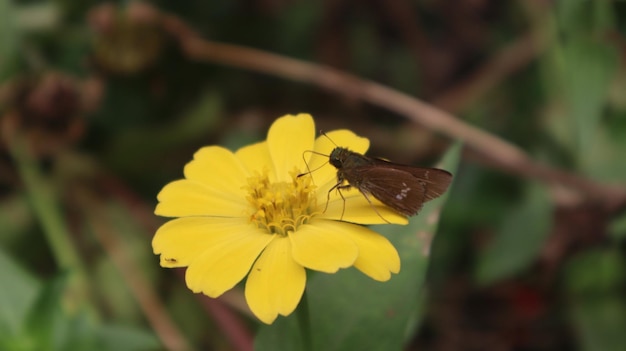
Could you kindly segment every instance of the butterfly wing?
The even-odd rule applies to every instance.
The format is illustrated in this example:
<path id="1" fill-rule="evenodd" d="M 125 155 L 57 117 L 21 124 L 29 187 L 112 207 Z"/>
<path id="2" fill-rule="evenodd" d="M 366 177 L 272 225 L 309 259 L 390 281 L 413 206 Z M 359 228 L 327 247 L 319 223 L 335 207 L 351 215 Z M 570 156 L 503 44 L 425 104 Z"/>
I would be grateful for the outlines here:
<path id="1" fill-rule="evenodd" d="M 432 168 L 421 168 L 397 164 L 378 159 L 376 161 L 377 166 L 365 166 L 356 168 L 354 174 L 358 174 L 358 179 L 349 180 L 352 184 L 357 186 L 362 192 L 370 194 L 385 204 L 400 213 L 407 216 L 415 215 L 422 207 L 424 203 L 440 196 L 447 190 L 452 180 L 452 175 L 444 170 Z"/>
<path id="2" fill-rule="evenodd" d="M 384 166 L 384 168 L 391 168 L 409 173 L 416 178 L 425 184 L 426 191 L 424 202 L 432 200 L 442 195 L 448 188 L 452 181 L 452 174 L 449 172 L 441 169 L 421 167 L 415 167 L 391 162 L 376 158 L 375 160 L 376 164 Z"/>
<path id="3" fill-rule="evenodd" d="M 367 167 L 357 170 L 362 178 L 358 186 L 359 190 L 366 194 L 370 194 L 399 213 L 408 216 L 416 214 L 421 208 L 426 199 L 426 189 L 425 184 L 407 172 L 391 168 L 373 167 Z"/>

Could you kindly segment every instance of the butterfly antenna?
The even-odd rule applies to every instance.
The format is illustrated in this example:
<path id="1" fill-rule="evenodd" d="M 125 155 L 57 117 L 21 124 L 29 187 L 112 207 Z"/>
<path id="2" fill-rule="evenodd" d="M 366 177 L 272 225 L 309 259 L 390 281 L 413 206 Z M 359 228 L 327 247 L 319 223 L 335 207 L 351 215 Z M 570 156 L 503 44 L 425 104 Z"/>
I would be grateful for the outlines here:
<path id="1" fill-rule="evenodd" d="M 320 130 L 320 134 L 327 138 L 334 146 L 335 144 L 335 147 L 339 147 L 324 131 Z"/>
<path id="2" fill-rule="evenodd" d="M 323 164 L 316 168 L 312 170 L 311 170 L 305 157 L 305 153 L 310 153 L 326 157 L 328 157 L 329 156 L 315 151 L 309 150 L 305 150 L 302 155 L 303 160 L 305 164 L 307 171 L 306 173 L 302 173 L 297 175 L 298 178 L 305 175 L 310 174 L 315 171 L 319 169 L 328 163 L 328 161 L 324 162 Z"/>

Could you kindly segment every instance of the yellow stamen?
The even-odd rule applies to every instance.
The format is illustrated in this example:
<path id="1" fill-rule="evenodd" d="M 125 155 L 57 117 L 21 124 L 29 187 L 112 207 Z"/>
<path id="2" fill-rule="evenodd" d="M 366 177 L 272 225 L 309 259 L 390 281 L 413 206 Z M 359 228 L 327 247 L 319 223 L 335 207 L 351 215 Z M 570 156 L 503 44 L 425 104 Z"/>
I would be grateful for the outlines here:
<path id="1" fill-rule="evenodd" d="M 311 181 L 311 177 L 298 177 L 299 172 L 295 169 L 291 174 L 292 182 L 270 182 L 267 173 L 259 174 L 249 178 L 246 188 L 249 194 L 247 199 L 251 205 L 252 211 L 249 219 L 259 227 L 266 230 L 270 233 L 285 235 L 289 232 L 296 231 L 299 226 L 307 223 L 314 214 L 317 207 L 315 193 L 315 186 Z"/>

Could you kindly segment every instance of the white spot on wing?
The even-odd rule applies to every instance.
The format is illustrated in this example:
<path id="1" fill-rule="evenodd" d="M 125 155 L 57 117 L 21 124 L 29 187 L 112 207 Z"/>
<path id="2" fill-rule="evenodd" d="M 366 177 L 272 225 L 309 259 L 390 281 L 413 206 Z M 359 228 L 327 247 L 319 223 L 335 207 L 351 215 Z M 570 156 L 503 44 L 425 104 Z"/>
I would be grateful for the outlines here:
<path id="1" fill-rule="evenodd" d="M 403 182 L 402 185 L 406 187 L 400 191 L 401 192 L 394 197 L 398 200 L 401 200 L 407 197 L 409 192 L 412 189 L 406 185 L 407 184 Z"/>

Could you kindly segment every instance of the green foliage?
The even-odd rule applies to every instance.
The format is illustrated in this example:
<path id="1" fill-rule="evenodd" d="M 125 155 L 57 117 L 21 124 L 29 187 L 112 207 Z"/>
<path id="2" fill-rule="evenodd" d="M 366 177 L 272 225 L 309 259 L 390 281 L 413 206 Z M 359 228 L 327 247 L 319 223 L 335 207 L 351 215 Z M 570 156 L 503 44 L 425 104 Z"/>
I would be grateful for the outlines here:
<path id="1" fill-rule="evenodd" d="M 565 286 L 569 308 L 574 323 L 581 337 L 581 349 L 586 351 L 613 350 L 621 350 L 626 343 L 626 335 L 624 331 L 626 327 L 626 300 L 624 296 L 624 290 L 626 286 L 626 277 L 623 272 L 626 262 L 623 255 L 617 250 L 598 250 L 578 254 L 567 266 L 565 270 Z"/>
<path id="2" fill-rule="evenodd" d="M 626 215 L 621 215 L 621 216 L 614 220 L 611 224 L 609 228 L 609 231 L 614 239 L 623 241 L 626 240 Z"/>
<path id="3" fill-rule="evenodd" d="M 560 3 L 557 7 L 556 35 L 561 38 L 552 49 L 557 58 L 550 69 L 557 73 L 551 77 L 557 78 L 557 85 L 561 92 L 566 108 L 562 111 L 565 115 L 560 116 L 557 123 L 553 125 L 553 130 L 577 161 L 579 168 L 590 174 L 594 174 L 597 166 L 596 158 L 599 153 L 595 145 L 605 142 L 597 132 L 603 128 L 601 123 L 609 97 L 608 93 L 618 69 L 618 51 L 613 45 L 607 45 L 606 33 L 614 28 L 615 18 L 611 11 L 609 1 L 569 1 Z"/>
<path id="4" fill-rule="evenodd" d="M 1 281 L 4 282 L 4 288 L 0 290 L 0 302 L 3 306 L 0 309 L 0 340 L 4 340 L 11 335 L 16 335 L 20 333 L 25 321 L 27 313 L 30 307 L 34 302 L 37 296 L 37 292 L 41 289 L 40 284 L 36 280 L 21 269 L 2 251 L 0 251 L 0 263 L 3 268 L 0 272 Z"/>
<path id="5" fill-rule="evenodd" d="M 534 262 L 543 246 L 552 226 L 552 207 L 544 188 L 536 184 L 528 185 L 527 193 L 519 205 L 512 209 L 498 229 L 494 238 L 478 258 L 475 273 L 477 282 L 481 284 L 489 284 L 499 279 L 506 278 L 527 268 Z"/>
<path id="6" fill-rule="evenodd" d="M 17 54 L 19 40 L 20 34 L 15 22 L 13 5 L 12 5 L 11 0 L 1 0 L 0 3 L 0 82 L 3 82 L 11 73 L 11 67 L 13 64 L 13 60 Z"/>
<path id="7" fill-rule="evenodd" d="M 7 351 L 113 351 L 152 350 L 159 346 L 158 341 L 149 333 L 131 328 L 100 325 L 86 311 L 75 313 L 68 313 L 64 307 L 66 299 L 72 298 L 66 294 L 68 274 L 62 274 L 45 283 L 41 283 L 18 267 L 4 252 L 0 250 L 1 278 L 4 286 L 0 291 L 0 349 Z"/>

